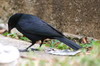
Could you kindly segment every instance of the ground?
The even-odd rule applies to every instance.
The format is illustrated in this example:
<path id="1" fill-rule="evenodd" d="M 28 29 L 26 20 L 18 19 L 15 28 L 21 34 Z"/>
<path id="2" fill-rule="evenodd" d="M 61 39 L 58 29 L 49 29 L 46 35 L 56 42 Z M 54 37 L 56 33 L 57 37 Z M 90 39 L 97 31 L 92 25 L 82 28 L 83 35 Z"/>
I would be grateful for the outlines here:
<path id="1" fill-rule="evenodd" d="M 20 52 L 20 58 L 18 60 L 18 65 L 16 66 L 100 66 L 100 50 L 99 52 L 100 45 L 100 41 L 96 41 L 94 45 L 93 44 L 93 48 L 90 52 L 86 52 L 85 50 L 85 53 L 83 49 L 82 52 L 74 56 L 60 56 L 47 54 L 44 50 L 49 48 L 47 47 L 40 47 L 43 48 L 39 51 L 36 51 L 32 52 L 34 51 L 26 52 Z M 12 45 L 18 48 L 19 49 L 23 49 L 30 45 L 31 43 L 19 40 L 13 38 L 13 39 L 9 37 L 5 37 L 1 35 L 0 36 L 0 43 L 4 44 L 5 45 Z M 32 47 L 34 48 L 38 48 L 39 46 L 40 45 L 36 44 Z"/>
<path id="2" fill-rule="evenodd" d="M 21 56 L 20 58 L 19 61 L 19 63 L 21 63 L 25 61 L 23 60 L 26 59 L 32 59 L 38 62 L 38 60 L 46 60 L 50 62 L 54 61 L 52 60 L 56 58 L 57 58 L 61 59 L 60 58 L 64 59 L 66 56 L 59 56 L 47 54 L 45 51 L 43 51 L 48 48 L 46 47 L 45 46 L 44 50 L 43 50 L 38 51 L 34 51 L 33 54 L 29 52 L 20 52 Z M 7 37 L 3 37 L 5 36 L 0 35 L 0 43 L 1 43 L 5 45 L 11 45 L 17 47 L 19 49 L 24 49 L 31 44 L 31 43 L 19 40 L 14 39 Z M 39 44 L 35 44 L 32 48 L 38 48 L 39 46 Z M 22 57 L 23 57 L 25 58 L 23 59 L 24 58 L 21 58 Z M 42 47 L 41 46 L 41 48 L 42 48 Z M 22 62 L 20 62 L 20 61 L 21 61 Z"/>

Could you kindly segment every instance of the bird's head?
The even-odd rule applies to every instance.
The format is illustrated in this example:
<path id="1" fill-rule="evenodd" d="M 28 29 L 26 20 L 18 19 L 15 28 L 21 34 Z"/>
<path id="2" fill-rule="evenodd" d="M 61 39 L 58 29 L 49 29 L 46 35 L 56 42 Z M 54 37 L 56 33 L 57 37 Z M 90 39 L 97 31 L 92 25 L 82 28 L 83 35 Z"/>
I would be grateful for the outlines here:
<path id="1" fill-rule="evenodd" d="M 8 23 L 8 32 L 10 33 L 12 29 L 16 27 L 16 25 L 20 19 L 22 15 L 21 13 L 17 13 L 13 15 L 9 18 Z"/>

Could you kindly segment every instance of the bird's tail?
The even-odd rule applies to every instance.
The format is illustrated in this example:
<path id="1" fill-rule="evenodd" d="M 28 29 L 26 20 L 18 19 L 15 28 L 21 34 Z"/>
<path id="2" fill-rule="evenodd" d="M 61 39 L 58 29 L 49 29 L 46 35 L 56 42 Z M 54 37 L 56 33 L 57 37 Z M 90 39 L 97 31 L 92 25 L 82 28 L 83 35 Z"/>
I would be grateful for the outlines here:
<path id="1" fill-rule="evenodd" d="M 75 50 L 77 50 L 83 47 L 81 47 L 81 46 L 70 40 L 64 37 L 53 37 L 56 39 L 64 43 L 70 47 Z"/>

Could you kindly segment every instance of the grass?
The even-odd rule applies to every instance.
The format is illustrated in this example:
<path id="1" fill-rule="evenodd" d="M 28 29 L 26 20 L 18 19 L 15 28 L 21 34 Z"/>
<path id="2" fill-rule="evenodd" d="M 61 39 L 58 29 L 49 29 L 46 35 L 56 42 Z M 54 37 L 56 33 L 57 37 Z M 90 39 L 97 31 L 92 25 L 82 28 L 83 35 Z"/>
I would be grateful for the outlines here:
<path id="1" fill-rule="evenodd" d="M 30 42 L 30 40 L 26 37 L 22 35 L 20 35 L 16 33 L 10 33 L 7 32 L 3 33 L 3 35 L 9 37 L 22 40 Z"/>
<path id="2" fill-rule="evenodd" d="M 45 43 L 45 46 L 53 48 L 62 49 L 60 50 L 64 49 L 68 49 L 68 46 L 67 46 L 59 41 L 60 40 L 55 40 L 53 39 Z"/>

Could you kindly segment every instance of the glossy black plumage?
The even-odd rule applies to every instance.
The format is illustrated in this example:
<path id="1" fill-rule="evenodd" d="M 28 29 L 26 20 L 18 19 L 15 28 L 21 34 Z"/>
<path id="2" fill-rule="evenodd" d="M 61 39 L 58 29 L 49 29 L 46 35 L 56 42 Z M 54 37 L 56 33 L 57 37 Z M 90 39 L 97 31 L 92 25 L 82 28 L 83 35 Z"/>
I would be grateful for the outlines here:
<path id="1" fill-rule="evenodd" d="M 15 15 L 11 16 L 8 22 L 8 30 L 11 31 L 11 29 L 15 28 L 23 34 L 32 41 L 32 45 L 31 45 L 27 48 L 26 49 L 26 50 L 33 45 L 34 45 L 35 42 L 39 40 L 42 40 L 42 43 L 44 39 L 48 38 L 57 39 L 62 42 L 64 43 L 75 50 L 77 50 L 81 48 L 79 45 L 70 40 L 69 40 L 66 38 L 65 37 L 63 34 L 48 24 L 47 23 L 36 16 L 35 16 L 28 14 L 16 13 L 18 14 L 13 14 Z"/>

